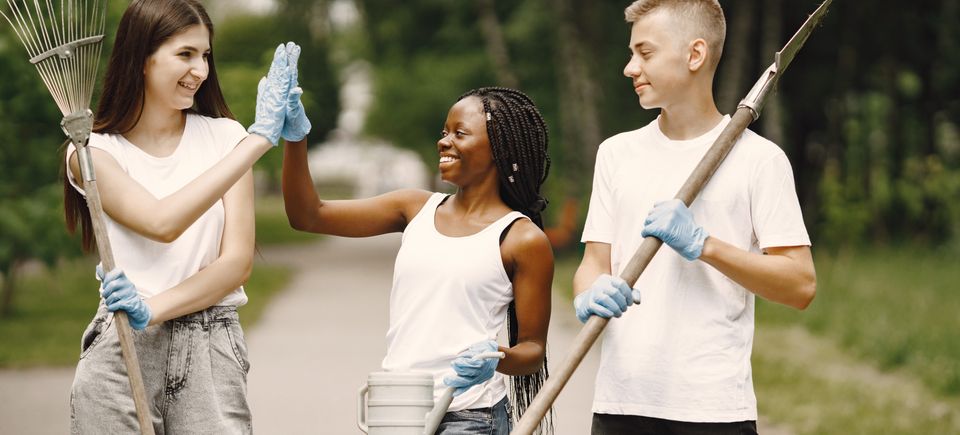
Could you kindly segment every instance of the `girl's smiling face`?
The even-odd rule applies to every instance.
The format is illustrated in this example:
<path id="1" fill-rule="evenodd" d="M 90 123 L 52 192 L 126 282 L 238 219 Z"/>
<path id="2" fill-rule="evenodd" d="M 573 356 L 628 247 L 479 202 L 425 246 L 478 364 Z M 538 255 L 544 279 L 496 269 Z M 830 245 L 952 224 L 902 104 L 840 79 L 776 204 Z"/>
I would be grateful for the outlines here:
<path id="1" fill-rule="evenodd" d="M 189 27 L 169 38 L 148 57 L 144 68 L 146 103 L 176 110 L 190 109 L 194 103 L 194 97 L 209 73 L 208 57 L 210 53 L 210 33 L 204 25 L 197 24 Z"/>
<path id="2" fill-rule="evenodd" d="M 442 180 L 461 187 L 477 182 L 491 176 L 496 177 L 496 169 L 487 133 L 487 122 L 482 102 L 479 98 L 472 96 L 460 100 L 450 108 L 441 136 L 437 144 L 439 156 L 439 169 Z"/>

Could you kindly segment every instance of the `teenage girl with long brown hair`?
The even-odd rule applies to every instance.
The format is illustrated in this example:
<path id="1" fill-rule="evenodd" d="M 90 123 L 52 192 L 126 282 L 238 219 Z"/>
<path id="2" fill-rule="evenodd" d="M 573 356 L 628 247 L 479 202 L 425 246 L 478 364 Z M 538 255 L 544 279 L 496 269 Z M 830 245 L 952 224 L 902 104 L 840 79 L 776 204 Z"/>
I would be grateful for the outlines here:
<path id="1" fill-rule="evenodd" d="M 278 48 L 270 70 L 258 88 L 256 119 L 249 132 L 234 120 L 219 87 L 213 53 L 213 25 L 201 4 L 195 0 L 136 0 L 126 9 L 116 35 L 89 144 L 101 193 L 106 226 L 118 267 L 110 272 L 97 269 L 102 299 L 97 313 L 82 336 L 80 357 L 71 393 L 71 433 L 132 433 L 139 428 L 111 313 L 123 309 L 130 319 L 156 433 L 251 433 L 251 418 L 246 399 L 247 352 L 236 309 L 248 301 L 243 286 L 251 271 L 254 247 L 254 226 L 252 164 L 282 137 L 302 140 L 310 125 L 285 121 L 291 106 L 300 107 L 298 89 L 292 79 L 300 49 L 292 44 Z M 83 191 L 75 148 L 66 151 L 66 212 L 69 230 L 81 229 L 86 247 L 92 243 L 90 220 L 82 201 Z"/>

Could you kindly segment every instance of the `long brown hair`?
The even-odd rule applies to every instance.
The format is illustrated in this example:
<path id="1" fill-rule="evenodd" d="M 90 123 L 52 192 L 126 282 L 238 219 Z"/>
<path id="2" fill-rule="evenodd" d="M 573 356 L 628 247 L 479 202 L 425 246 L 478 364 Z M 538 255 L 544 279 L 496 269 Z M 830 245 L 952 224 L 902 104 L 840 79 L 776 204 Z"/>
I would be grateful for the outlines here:
<path id="1" fill-rule="evenodd" d="M 217 77 L 214 58 L 213 41 L 214 30 L 212 22 L 200 2 L 196 0 L 135 0 L 126 9 L 121 19 L 106 71 L 102 92 L 96 112 L 93 128 L 93 132 L 120 134 L 130 131 L 139 121 L 142 115 L 145 90 L 144 68 L 147 60 L 164 42 L 191 26 L 201 24 L 205 26 L 209 33 L 211 50 L 207 57 L 208 67 L 208 76 L 194 96 L 194 107 L 187 111 L 215 118 L 225 117 L 234 118 L 225 101 Z M 84 251 L 90 251 L 94 244 L 91 219 L 83 197 L 67 182 L 66 173 L 70 168 L 64 168 L 64 204 L 67 231 L 72 234 L 80 227 Z"/>

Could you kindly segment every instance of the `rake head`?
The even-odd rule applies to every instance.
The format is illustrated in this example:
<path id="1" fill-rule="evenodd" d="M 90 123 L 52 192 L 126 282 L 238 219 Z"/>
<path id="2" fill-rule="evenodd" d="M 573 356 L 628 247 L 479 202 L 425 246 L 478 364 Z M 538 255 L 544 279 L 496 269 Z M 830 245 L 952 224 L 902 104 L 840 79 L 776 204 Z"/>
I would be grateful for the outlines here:
<path id="1" fill-rule="evenodd" d="M 101 51 L 106 14 L 106 0 L 79 1 L 65 0 L 54 2 L 50 0 L 6 0 L 7 11 L 0 9 L 0 13 L 10 25 L 26 50 L 30 61 L 35 67 L 64 117 L 62 127 L 75 143 L 85 142 L 92 124 L 92 114 L 89 109 Z"/>

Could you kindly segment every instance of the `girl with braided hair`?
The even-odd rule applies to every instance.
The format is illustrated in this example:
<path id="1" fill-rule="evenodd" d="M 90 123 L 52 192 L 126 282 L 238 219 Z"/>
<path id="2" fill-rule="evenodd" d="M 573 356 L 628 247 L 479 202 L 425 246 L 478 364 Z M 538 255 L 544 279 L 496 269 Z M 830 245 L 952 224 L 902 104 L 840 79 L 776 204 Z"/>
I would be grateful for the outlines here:
<path id="1" fill-rule="evenodd" d="M 328 201 L 317 198 L 306 161 L 306 141 L 288 143 L 284 150 L 283 189 L 286 212 L 293 229 L 349 237 L 364 237 L 402 231 L 402 244 L 397 256 L 391 294 L 387 352 L 382 364 L 386 371 L 414 370 L 433 372 L 437 399 L 446 385 L 456 387 L 455 397 L 438 429 L 437 434 L 509 433 L 512 427 L 507 377 L 512 377 L 515 414 L 520 416 L 546 378 L 546 343 L 554 263 L 551 245 L 542 230 L 541 213 L 547 203 L 539 191 L 549 171 L 547 126 L 533 102 L 522 92 L 506 88 L 481 88 L 464 93 L 450 109 L 437 144 L 439 172 L 443 180 L 458 187 L 454 195 L 411 189 L 398 190 L 367 199 Z M 509 317 L 509 347 L 500 347 L 495 339 Z M 505 353 L 505 359 L 477 359 L 474 355 L 498 350 Z"/>

